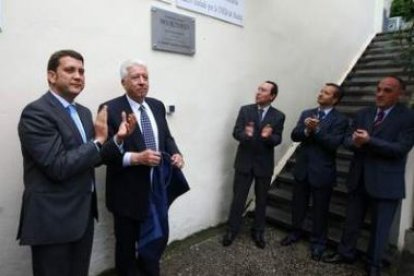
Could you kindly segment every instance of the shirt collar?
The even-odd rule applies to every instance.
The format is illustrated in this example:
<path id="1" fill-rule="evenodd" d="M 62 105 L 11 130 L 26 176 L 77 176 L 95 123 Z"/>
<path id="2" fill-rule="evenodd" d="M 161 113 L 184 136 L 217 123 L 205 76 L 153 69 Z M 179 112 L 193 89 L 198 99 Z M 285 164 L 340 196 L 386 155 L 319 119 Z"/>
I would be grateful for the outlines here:
<path id="1" fill-rule="evenodd" d="M 75 102 L 69 103 L 71 102 L 69 102 L 65 99 L 52 90 L 50 90 L 51 94 L 60 102 L 65 109 L 70 105 L 75 105 Z"/>
<path id="2" fill-rule="evenodd" d="M 258 110 L 261 109 L 263 110 L 263 113 L 266 113 L 270 107 L 270 105 L 264 106 L 266 107 L 260 107 L 258 104 L 257 108 Z"/>
<path id="3" fill-rule="evenodd" d="M 140 111 L 139 110 L 142 104 L 143 107 L 144 105 L 144 108 L 148 110 L 149 107 L 145 100 L 141 103 L 139 103 L 135 101 L 126 94 L 125 94 L 130 105 L 132 110 L 136 111 Z"/>
<path id="4" fill-rule="evenodd" d="M 382 109 L 383 113 L 384 111 L 384 116 L 387 116 L 391 110 L 396 106 L 394 105 L 386 109 Z M 381 109 L 377 107 L 376 114 L 377 116 L 378 114 L 381 110 Z"/>
<path id="5" fill-rule="evenodd" d="M 333 107 L 325 108 L 318 107 L 318 112 L 321 111 L 325 113 L 325 117 L 326 116 L 333 110 Z"/>

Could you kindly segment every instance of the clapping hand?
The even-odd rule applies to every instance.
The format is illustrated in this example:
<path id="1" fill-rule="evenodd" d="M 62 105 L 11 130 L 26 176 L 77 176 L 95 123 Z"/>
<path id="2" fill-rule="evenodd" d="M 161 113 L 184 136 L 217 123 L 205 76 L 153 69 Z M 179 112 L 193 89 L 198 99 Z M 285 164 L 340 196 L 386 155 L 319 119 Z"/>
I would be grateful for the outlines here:
<path id="1" fill-rule="evenodd" d="M 105 142 L 108 136 L 107 115 L 108 117 L 107 107 L 105 104 L 99 111 L 96 118 L 94 125 L 95 135 L 95 140 L 102 144 Z"/>
<path id="2" fill-rule="evenodd" d="M 122 120 L 120 125 L 119 126 L 118 131 L 116 135 L 116 140 L 117 144 L 121 144 L 125 138 L 132 134 L 136 127 L 137 123 L 136 119 L 133 113 L 128 114 L 128 115 L 123 111 L 121 115 L 122 116 Z"/>

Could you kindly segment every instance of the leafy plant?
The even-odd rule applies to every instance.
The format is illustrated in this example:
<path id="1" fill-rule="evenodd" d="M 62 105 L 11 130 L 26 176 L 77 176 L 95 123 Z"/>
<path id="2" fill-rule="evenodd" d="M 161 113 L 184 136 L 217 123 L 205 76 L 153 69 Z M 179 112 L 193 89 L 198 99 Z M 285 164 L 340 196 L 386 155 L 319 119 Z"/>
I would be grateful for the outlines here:
<path id="1" fill-rule="evenodd" d="M 406 65 L 404 69 L 408 74 L 410 81 L 414 76 L 414 39 L 413 41 L 414 33 L 414 23 L 413 25 L 414 17 L 414 0 L 393 0 L 391 8 L 390 16 L 401 16 L 405 22 L 409 23 L 407 30 L 401 30 L 397 36 L 399 40 L 400 46 L 403 50 L 400 58 Z M 414 109 L 414 92 L 411 97 L 409 105 Z"/>
<path id="2" fill-rule="evenodd" d="M 408 22 L 413 20 L 414 18 L 414 1 L 412 0 L 395 0 L 392 2 L 390 16 L 401 16 L 404 20 Z"/>

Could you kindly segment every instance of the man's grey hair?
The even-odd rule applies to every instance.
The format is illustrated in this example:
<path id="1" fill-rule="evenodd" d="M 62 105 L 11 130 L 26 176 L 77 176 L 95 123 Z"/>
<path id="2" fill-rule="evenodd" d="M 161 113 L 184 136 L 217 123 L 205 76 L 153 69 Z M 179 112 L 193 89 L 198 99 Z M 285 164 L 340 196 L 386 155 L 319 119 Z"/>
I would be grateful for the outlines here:
<path id="1" fill-rule="evenodd" d="M 128 69 L 133 66 L 136 66 L 143 67 L 147 68 L 146 64 L 142 60 L 134 59 L 130 59 L 123 62 L 120 67 L 120 76 L 122 81 L 128 74 Z"/>

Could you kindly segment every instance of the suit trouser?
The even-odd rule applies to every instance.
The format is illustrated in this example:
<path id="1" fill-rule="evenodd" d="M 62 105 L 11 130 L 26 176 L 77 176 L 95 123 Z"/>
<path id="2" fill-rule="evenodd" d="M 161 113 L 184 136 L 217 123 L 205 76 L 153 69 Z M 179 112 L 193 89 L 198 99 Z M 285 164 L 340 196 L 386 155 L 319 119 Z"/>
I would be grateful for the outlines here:
<path id="1" fill-rule="evenodd" d="M 229 230 L 234 233 L 238 233 L 239 232 L 242 219 L 242 215 L 245 209 L 246 200 L 253 180 L 255 181 L 255 194 L 256 200 L 254 224 L 252 230 L 258 233 L 263 233 L 265 226 L 265 216 L 267 196 L 268 190 L 270 185 L 271 177 L 254 177 L 253 172 L 247 173 L 243 173 L 236 171 L 234 177 L 233 196 L 228 223 Z"/>
<path id="2" fill-rule="evenodd" d="M 79 240 L 67 243 L 43 245 L 37 245 L 31 246 L 32 253 L 33 276 L 88 276 L 89 266 L 93 240 L 94 224 L 92 215 L 91 215 L 85 232 Z"/>
<path id="3" fill-rule="evenodd" d="M 371 221 L 370 239 L 367 252 L 369 265 L 380 267 L 382 258 L 387 245 L 388 246 L 389 234 L 395 213 L 399 205 L 400 201 L 399 199 L 382 199 L 374 198 L 367 194 L 364 185 L 359 185 L 359 187 L 349 195 L 347 207 L 346 218 L 345 224 L 341 241 L 338 248 L 338 252 L 342 255 L 348 258 L 354 259 L 356 255 L 356 247 L 360 232 L 368 207 L 371 207 L 372 216 Z"/>
<path id="4" fill-rule="evenodd" d="M 333 190 L 332 186 L 322 187 L 317 187 L 311 186 L 309 182 L 305 180 L 306 181 L 296 181 L 293 191 L 292 204 L 293 202 L 292 211 L 292 223 L 295 231 L 300 233 L 303 229 L 303 224 L 306 217 L 310 196 L 312 196 L 312 219 L 311 244 L 311 248 L 324 250 L 326 245 L 328 224 L 329 207 L 332 191 Z"/>
<path id="5" fill-rule="evenodd" d="M 118 276 L 135 276 L 140 275 L 139 270 L 137 265 L 136 250 L 136 244 L 139 238 L 140 225 L 140 221 L 125 217 L 114 214 L 114 229 L 116 241 L 115 250 L 115 266 Z"/>
<path id="6" fill-rule="evenodd" d="M 122 216 L 116 215 L 114 213 L 114 226 L 116 242 L 115 251 L 115 266 L 118 276 L 127 276 L 148 275 L 155 276 L 160 274 L 159 260 L 155 260 L 150 258 L 144 258 L 140 256 L 137 257 L 137 250 L 136 246 L 139 239 L 139 234 L 141 226 L 141 221 Z M 153 242 L 151 246 L 158 250 L 163 250 L 166 246 L 168 240 L 159 240 L 154 242 Z"/>

